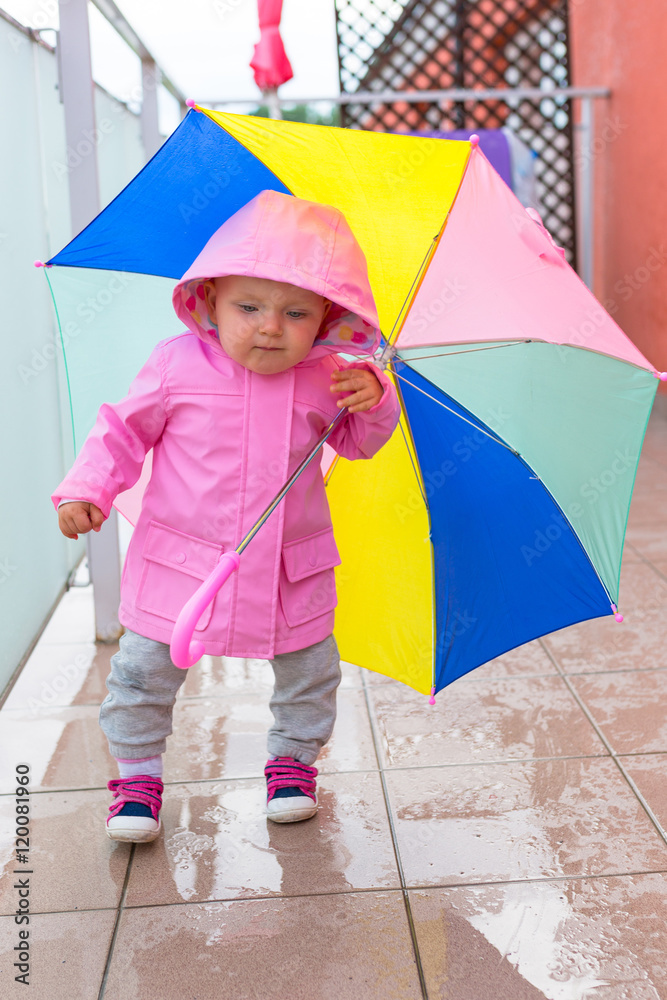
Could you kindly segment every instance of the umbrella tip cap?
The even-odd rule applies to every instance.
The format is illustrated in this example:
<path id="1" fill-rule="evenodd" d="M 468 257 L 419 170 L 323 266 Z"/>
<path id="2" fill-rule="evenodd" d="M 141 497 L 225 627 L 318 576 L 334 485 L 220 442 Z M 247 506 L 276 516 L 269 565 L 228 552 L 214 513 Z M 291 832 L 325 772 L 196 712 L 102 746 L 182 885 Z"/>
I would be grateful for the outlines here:
<path id="1" fill-rule="evenodd" d="M 44 268 L 49 268 L 53 266 L 39 260 L 35 260 L 33 263 L 34 267 L 39 268 L 43 267 Z"/>
<path id="2" fill-rule="evenodd" d="M 432 687 L 429 699 L 429 703 L 430 705 L 434 705 L 436 704 L 435 695 L 435 687 Z"/>
<path id="3" fill-rule="evenodd" d="M 611 607 L 614 614 L 615 620 L 620 623 L 624 621 L 624 616 L 619 612 L 617 606 L 614 604 L 612 604 Z"/>
<path id="4" fill-rule="evenodd" d="M 196 106 L 196 102 L 192 99 L 187 99 L 185 103 L 187 107 L 191 108 L 195 108 Z"/>
<path id="5" fill-rule="evenodd" d="M 667 381 L 667 372 L 661 372 L 655 371 L 653 375 L 661 381 Z"/>
<path id="6" fill-rule="evenodd" d="M 479 143 L 480 139 L 479 135 L 475 133 L 474 133 L 470 136 L 469 140 L 472 147 L 476 147 Z"/>

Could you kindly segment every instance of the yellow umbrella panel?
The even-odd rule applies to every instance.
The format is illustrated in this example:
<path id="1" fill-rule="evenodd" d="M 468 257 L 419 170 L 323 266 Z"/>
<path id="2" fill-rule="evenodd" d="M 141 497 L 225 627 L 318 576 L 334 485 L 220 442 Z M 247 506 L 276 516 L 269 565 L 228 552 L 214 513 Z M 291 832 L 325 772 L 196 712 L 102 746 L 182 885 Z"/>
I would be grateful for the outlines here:
<path id="1" fill-rule="evenodd" d="M 433 551 L 431 546 L 429 516 L 405 417 L 402 412 L 400 424 L 391 439 L 372 460 L 351 462 L 341 458 L 336 459 L 325 481 L 342 563 L 337 572 L 338 603 L 335 633 L 341 656 L 345 660 L 390 676 L 426 694 L 432 690 L 434 671 Z"/>
<path id="2" fill-rule="evenodd" d="M 433 242 L 441 230 L 457 194 L 470 153 L 470 143 L 318 126 L 208 111 L 204 112 L 255 156 L 297 197 L 335 206 L 342 211 L 365 254 L 381 327 L 387 337 L 396 323 Z"/>

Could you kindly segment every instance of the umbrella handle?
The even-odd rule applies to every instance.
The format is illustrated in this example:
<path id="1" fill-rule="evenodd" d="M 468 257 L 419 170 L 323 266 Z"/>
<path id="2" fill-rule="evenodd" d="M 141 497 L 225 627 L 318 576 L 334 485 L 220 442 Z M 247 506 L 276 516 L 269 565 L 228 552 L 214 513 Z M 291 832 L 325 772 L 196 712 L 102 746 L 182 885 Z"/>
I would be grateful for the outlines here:
<path id="1" fill-rule="evenodd" d="M 204 654 L 204 644 L 199 640 L 193 640 L 193 634 L 196 626 L 204 611 L 227 580 L 238 567 L 240 562 L 240 555 L 235 551 L 223 553 L 216 566 L 181 610 L 175 624 L 170 645 L 170 653 L 172 661 L 179 668 L 186 669 L 195 664 Z"/>

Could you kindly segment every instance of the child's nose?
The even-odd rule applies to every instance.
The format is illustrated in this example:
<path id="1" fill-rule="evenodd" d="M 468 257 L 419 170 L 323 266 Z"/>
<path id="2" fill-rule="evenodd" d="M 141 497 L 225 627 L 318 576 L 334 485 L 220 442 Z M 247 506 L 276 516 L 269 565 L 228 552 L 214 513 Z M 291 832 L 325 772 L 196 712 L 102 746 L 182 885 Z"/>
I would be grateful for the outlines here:
<path id="1" fill-rule="evenodd" d="M 261 324 L 260 325 L 260 332 L 268 336 L 279 336 L 282 332 L 282 328 L 279 314 L 274 312 L 268 312 L 263 315 Z"/>

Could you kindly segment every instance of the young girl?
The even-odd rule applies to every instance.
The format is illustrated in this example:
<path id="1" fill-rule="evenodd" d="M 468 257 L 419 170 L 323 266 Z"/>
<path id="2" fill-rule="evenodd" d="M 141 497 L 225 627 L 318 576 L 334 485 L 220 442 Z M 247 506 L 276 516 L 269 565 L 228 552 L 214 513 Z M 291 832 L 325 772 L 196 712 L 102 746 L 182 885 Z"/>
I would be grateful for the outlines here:
<path id="1" fill-rule="evenodd" d="M 328 442 L 347 459 L 370 458 L 388 440 L 398 420 L 398 403 L 390 380 L 366 360 L 345 364 L 336 353 L 370 356 L 380 340 L 364 255 L 339 210 L 266 190 L 243 207 L 213 235 L 173 292 L 173 305 L 190 332 L 159 343 L 119 404 L 104 404 L 72 468 L 53 495 L 61 531 L 70 538 L 101 527 L 117 495 L 137 482 L 147 452 L 153 448 L 152 472 L 124 565 L 119 618 L 126 630 L 112 664 L 99 719 L 121 774 L 107 786 L 114 794 L 106 829 L 113 840 L 147 842 L 159 835 L 163 760 L 176 695 L 187 674 L 172 664 L 168 646 L 177 615 L 226 550 L 234 549 L 305 455 L 314 446 L 342 406 L 348 413 Z M 276 676 L 271 708 L 275 721 L 268 734 L 267 817 L 277 823 L 309 819 L 317 810 L 314 760 L 332 733 L 341 667 L 332 631 L 336 601 L 334 568 L 339 562 L 321 471 L 316 461 L 309 466 L 243 553 L 240 567 L 204 613 L 195 632 L 209 654 L 270 659 Z"/>

